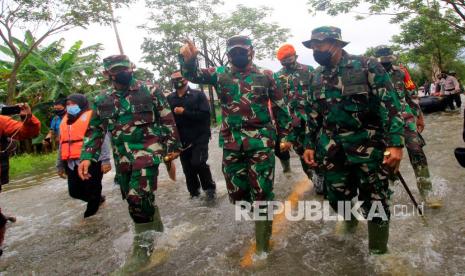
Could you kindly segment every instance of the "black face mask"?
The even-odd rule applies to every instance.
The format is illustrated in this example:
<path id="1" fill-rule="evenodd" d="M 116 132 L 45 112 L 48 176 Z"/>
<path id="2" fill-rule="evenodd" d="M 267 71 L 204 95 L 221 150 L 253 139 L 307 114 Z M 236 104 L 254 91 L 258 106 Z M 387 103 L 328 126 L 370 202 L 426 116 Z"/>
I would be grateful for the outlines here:
<path id="1" fill-rule="evenodd" d="M 384 67 L 386 71 L 390 71 L 391 70 L 393 65 L 392 64 L 391 62 L 385 62 L 381 63 L 383 67 Z"/>
<path id="2" fill-rule="evenodd" d="M 230 55 L 230 61 L 235 67 L 243 69 L 244 68 L 249 64 L 249 58 L 248 51 L 244 49 L 239 50 L 241 51 L 233 51 L 235 52 Z"/>
<path id="3" fill-rule="evenodd" d="M 287 69 L 293 69 L 295 68 L 295 64 L 297 63 L 294 62 L 284 62 L 286 63 L 281 63 L 282 65 L 283 66 Z"/>
<path id="4" fill-rule="evenodd" d="M 115 82 L 122 85 L 127 86 L 129 85 L 131 80 L 132 80 L 132 72 L 125 71 L 121 71 L 116 74 L 114 81 Z"/>
<path id="5" fill-rule="evenodd" d="M 331 66 L 332 53 L 329 51 L 320 51 L 314 50 L 313 53 L 314 58 L 316 62 L 323 66 Z"/>
<path id="6" fill-rule="evenodd" d="M 177 81 L 173 82 L 173 85 L 174 89 L 177 89 L 175 90 L 179 89 L 184 88 L 186 85 L 184 81 Z"/>
<path id="7" fill-rule="evenodd" d="M 66 113 L 66 110 L 64 109 L 62 110 L 56 110 L 52 111 L 55 112 L 53 113 L 61 117 L 62 116 Z"/>

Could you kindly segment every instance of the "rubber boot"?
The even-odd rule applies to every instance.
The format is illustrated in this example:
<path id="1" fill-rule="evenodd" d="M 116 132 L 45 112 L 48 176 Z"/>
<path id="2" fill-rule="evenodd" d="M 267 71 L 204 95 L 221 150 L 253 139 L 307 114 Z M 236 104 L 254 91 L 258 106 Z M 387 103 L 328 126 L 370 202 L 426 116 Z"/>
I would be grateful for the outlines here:
<path id="1" fill-rule="evenodd" d="M 256 221 L 255 224 L 256 246 L 256 254 L 259 254 L 270 251 L 270 240 L 272 233 L 272 220 L 268 220 L 264 221 Z"/>
<path id="2" fill-rule="evenodd" d="M 432 188 L 432 184 L 430 180 L 430 176 L 429 171 L 427 166 L 415 166 L 414 170 L 417 180 L 417 186 L 419 190 L 420 194 L 428 207 L 434 209 L 441 208 L 443 204 L 441 198 L 433 194 Z"/>
<path id="3" fill-rule="evenodd" d="M 372 221 L 368 221 L 368 227 L 369 249 L 370 254 L 383 254 L 387 252 L 387 245 L 389 234 L 389 222 L 384 222 L 377 223 Z"/>
<path id="4" fill-rule="evenodd" d="M 140 271 L 149 263 L 151 254 L 152 254 L 154 247 L 154 238 L 153 233 L 158 226 L 153 221 L 148 223 L 141 223 L 135 224 L 135 234 L 133 244 L 132 252 L 130 256 L 123 267 L 119 273 L 123 275 L 132 273 L 136 273 Z"/>
<path id="5" fill-rule="evenodd" d="M 424 197 L 428 195 L 432 190 L 432 185 L 429 172 L 428 167 L 422 166 L 414 166 L 414 171 L 416 178 L 417 182 L 417 186 L 422 197 Z"/>
<path id="6" fill-rule="evenodd" d="M 283 169 L 283 173 L 290 173 L 291 171 L 290 163 L 290 159 L 286 160 L 284 160 L 280 159 L 281 164 Z"/>
<path id="7" fill-rule="evenodd" d="M 154 228 L 152 229 L 158 232 L 162 232 L 164 231 L 164 227 L 161 218 L 158 206 L 155 206 L 154 210 L 153 221 Z"/>
<path id="8" fill-rule="evenodd" d="M 163 232 L 164 229 L 159 210 L 159 209 L 156 205 L 154 209 L 153 221 L 146 223 L 135 223 L 135 233 L 132 252 L 121 271 L 122 274 L 133 273 L 139 272 L 143 269 L 149 264 L 151 255 L 154 249 L 154 236 L 155 232 Z"/>

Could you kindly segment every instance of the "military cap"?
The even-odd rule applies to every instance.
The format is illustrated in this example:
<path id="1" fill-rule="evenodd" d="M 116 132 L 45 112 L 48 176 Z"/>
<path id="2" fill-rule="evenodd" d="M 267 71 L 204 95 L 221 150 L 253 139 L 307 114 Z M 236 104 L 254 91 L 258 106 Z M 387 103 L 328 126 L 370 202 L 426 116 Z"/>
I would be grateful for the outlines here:
<path id="1" fill-rule="evenodd" d="M 382 45 L 375 47 L 375 57 L 378 58 L 379 62 L 392 62 L 396 60 L 396 57 L 393 52 L 391 48 L 391 47 L 385 45 Z"/>
<path id="2" fill-rule="evenodd" d="M 312 32 L 311 39 L 306 41 L 302 42 L 304 46 L 308 48 L 312 48 L 312 44 L 315 42 L 331 41 L 335 41 L 339 42 L 342 46 L 343 47 L 344 47 L 350 42 L 343 41 L 342 38 L 341 33 L 341 29 L 331 26 L 323 26 L 321 27 L 315 28 Z"/>
<path id="3" fill-rule="evenodd" d="M 113 55 L 103 59 L 103 63 L 105 70 L 111 70 L 112 68 L 119 67 L 125 67 L 129 68 L 132 67 L 132 64 L 127 55 Z"/>
<path id="4" fill-rule="evenodd" d="M 246 36 L 238 35 L 232 37 L 227 40 L 227 52 L 228 52 L 234 48 L 238 47 L 241 48 L 248 50 L 252 48 L 253 48 L 252 42 L 250 38 Z"/>

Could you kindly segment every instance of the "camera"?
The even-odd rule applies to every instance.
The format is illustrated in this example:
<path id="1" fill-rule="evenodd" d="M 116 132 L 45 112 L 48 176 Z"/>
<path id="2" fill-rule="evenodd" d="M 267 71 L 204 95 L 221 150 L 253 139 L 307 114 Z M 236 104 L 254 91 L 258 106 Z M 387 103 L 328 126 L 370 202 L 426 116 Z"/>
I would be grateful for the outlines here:
<path id="1" fill-rule="evenodd" d="M 0 105 L 0 114 L 3 115 L 13 115 L 20 114 L 21 110 L 19 106 L 18 105 L 8 106 L 4 105 Z"/>

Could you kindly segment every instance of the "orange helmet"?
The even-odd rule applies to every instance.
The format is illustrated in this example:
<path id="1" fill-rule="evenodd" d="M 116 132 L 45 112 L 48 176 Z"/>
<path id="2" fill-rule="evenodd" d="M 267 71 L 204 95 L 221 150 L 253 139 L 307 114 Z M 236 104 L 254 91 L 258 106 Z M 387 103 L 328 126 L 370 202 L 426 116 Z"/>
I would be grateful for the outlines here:
<path id="1" fill-rule="evenodd" d="M 296 55 L 296 52 L 294 47 L 290 44 L 283 44 L 279 49 L 277 53 L 277 58 L 278 60 L 282 60 L 286 58 L 291 56 Z"/>

